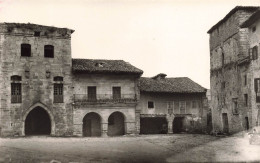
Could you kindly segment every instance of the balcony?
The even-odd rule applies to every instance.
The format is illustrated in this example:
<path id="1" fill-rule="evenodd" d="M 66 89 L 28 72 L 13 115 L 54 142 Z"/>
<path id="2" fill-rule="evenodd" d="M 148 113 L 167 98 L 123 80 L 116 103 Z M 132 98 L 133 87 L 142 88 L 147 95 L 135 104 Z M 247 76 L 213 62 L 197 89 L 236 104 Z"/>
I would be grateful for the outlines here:
<path id="1" fill-rule="evenodd" d="M 102 104 L 103 103 L 130 103 L 137 102 L 137 99 L 135 94 L 115 94 L 117 95 L 109 94 L 74 94 L 74 103 L 94 103 L 92 104 L 98 103 Z"/>

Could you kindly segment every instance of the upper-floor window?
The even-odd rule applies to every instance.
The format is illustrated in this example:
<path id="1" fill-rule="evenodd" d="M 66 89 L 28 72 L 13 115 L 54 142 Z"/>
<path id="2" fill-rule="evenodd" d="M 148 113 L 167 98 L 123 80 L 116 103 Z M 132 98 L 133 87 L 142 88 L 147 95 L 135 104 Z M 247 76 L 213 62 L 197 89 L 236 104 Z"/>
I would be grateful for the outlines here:
<path id="1" fill-rule="evenodd" d="M 256 94 L 256 102 L 260 102 L 260 78 L 255 78 L 257 79 L 254 79 L 255 90 Z"/>
<path id="2" fill-rule="evenodd" d="M 222 66 L 224 66 L 225 62 L 225 57 L 223 52 L 222 55 L 222 59 L 221 57 L 222 61 Z"/>
<path id="3" fill-rule="evenodd" d="M 150 109 L 154 108 L 154 102 L 152 101 L 148 101 L 148 108 Z"/>
<path id="4" fill-rule="evenodd" d="M 63 77 L 62 77 L 56 76 L 58 77 L 54 77 L 54 83 L 55 81 L 54 86 L 54 103 L 63 103 L 63 85 L 62 80 L 63 82 Z"/>
<path id="5" fill-rule="evenodd" d="M 21 56 L 30 57 L 31 55 L 31 45 L 29 44 L 21 44 Z"/>
<path id="6" fill-rule="evenodd" d="M 96 100 L 97 98 L 96 90 L 96 86 L 88 86 L 88 91 L 87 89 L 88 93 L 88 100 Z"/>
<path id="7" fill-rule="evenodd" d="M 248 106 L 248 94 L 244 94 L 244 102 L 245 106 Z"/>
<path id="8" fill-rule="evenodd" d="M 252 49 L 252 59 L 254 60 L 258 59 L 258 47 L 256 46 L 255 45 Z"/>
<path id="9" fill-rule="evenodd" d="M 173 102 L 169 101 L 167 103 L 168 114 L 172 114 L 173 112 Z"/>
<path id="10" fill-rule="evenodd" d="M 248 85 L 247 84 L 247 75 L 245 73 L 244 78 L 244 86 Z"/>
<path id="11" fill-rule="evenodd" d="M 186 105 L 185 101 L 180 101 L 179 104 L 180 112 L 181 114 L 185 114 L 186 112 Z"/>
<path id="12" fill-rule="evenodd" d="M 252 32 L 255 32 L 256 30 L 256 26 L 252 27 Z"/>
<path id="13" fill-rule="evenodd" d="M 22 96 L 21 81 L 22 80 L 21 76 L 14 75 L 16 76 L 11 76 L 11 82 L 12 80 L 11 85 L 11 103 L 21 103 L 22 101 Z"/>
<path id="14" fill-rule="evenodd" d="M 113 92 L 113 99 L 121 99 L 121 87 L 113 87 L 112 92 L 113 90 L 112 94 Z"/>
<path id="15" fill-rule="evenodd" d="M 54 46 L 50 45 L 45 45 L 44 48 L 44 57 L 49 58 L 54 58 Z"/>
<path id="16" fill-rule="evenodd" d="M 233 110 L 233 114 L 238 114 L 238 105 L 237 98 L 233 98 L 232 101 L 233 102 L 232 106 L 233 104 L 232 108 Z"/>

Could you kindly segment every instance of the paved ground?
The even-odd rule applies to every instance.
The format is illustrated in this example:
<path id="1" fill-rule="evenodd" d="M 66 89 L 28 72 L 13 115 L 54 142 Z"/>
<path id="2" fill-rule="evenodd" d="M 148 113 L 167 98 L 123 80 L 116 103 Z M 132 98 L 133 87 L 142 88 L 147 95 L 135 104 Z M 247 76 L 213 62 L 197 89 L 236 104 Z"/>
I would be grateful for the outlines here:
<path id="1" fill-rule="evenodd" d="M 23 162 L 27 163 L 34 162 L 50 162 L 55 163 L 62 162 L 144 162 L 188 162 L 193 161 L 197 162 L 234 161 L 260 161 L 260 145 L 249 145 L 247 137 L 216 137 L 208 135 L 184 134 L 177 134 L 175 135 L 161 135 L 139 136 L 134 136 L 106 138 L 64 138 L 42 137 L 9 138 L 4 138 L 0 139 L 0 162 Z"/>

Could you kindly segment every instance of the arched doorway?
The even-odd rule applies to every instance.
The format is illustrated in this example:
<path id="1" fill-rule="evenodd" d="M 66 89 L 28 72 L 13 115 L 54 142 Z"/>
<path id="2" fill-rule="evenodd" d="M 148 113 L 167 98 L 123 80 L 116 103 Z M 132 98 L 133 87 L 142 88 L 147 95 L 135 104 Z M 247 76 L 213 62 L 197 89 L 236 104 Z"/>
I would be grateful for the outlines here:
<path id="1" fill-rule="evenodd" d="M 41 107 L 37 107 L 30 111 L 25 120 L 25 135 L 50 135 L 51 133 L 51 122 L 49 114 L 42 108 Z"/>
<path id="2" fill-rule="evenodd" d="M 115 136 L 124 135 L 125 133 L 125 125 L 124 121 L 125 121 L 124 115 L 120 112 L 115 112 L 111 114 L 108 119 L 108 136 Z"/>
<path id="3" fill-rule="evenodd" d="M 83 136 L 92 137 L 102 136 L 101 135 L 101 119 L 99 115 L 96 113 L 92 112 L 87 114 L 86 114 L 84 118 L 83 119 Z"/>

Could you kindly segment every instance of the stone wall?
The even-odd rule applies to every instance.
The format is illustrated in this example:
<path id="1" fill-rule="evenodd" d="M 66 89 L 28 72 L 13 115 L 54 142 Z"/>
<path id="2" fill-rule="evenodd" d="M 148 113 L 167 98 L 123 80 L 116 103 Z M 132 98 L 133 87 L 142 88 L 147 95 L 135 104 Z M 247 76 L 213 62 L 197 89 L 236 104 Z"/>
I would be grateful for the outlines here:
<path id="1" fill-rule="evenodd" d="M 208 105 L 205 105 L 206 95 L 206 91 L 205 93 L 197 94 L 187 94 L 189 93 L 181 94 L 173 94 L 159 93 L 155 93 L 141 92 L 140 102 L 138 103 L 137 108 L 137 113 L 138 113 L 142 116 L 142 115 L 147 116 L 151 115 L 151 117 L 156 116 L 154 117 L 159 116 L 159 117 L 163 115 L 167 118 L 168 124 L 168 133 L 172 133 L 172 123 L 174 119 L 174 117 L 181 115 L 185 118 L 184 124 L 189 131 L 196 131 L 203 132 L 206 130 L 207 126 L 207 115 Z M 182 114 L 178 111 L 180 109 L 175 105 L 180 102 L 185 102 L 186 108 L 186 113 Z M 172 103 L 173 113 L 169 113 L 167 105 L 168 101 Z M 148 101 L 153 101 L 154 103 L 154 108 L 148 108 Z M 196 102 L 196 104 L 194 108 L 192 106 L 192 102 Z M 140 122 L 137 121 L 137 126 L 140 126 Z"/>
<path id="2" fill-rule="evenodd" d="M 0 103 L 2 136 L 24 135 L 24 122 L 29 111 L 35 107 L 39 106 L 46 110 L 53 118 L 52 127 L 52 135 L 59 136 L 68 135 L 72 135 L 73 131 L 72 118 L 72 107 L 71 103 L 73 97 L 72 92 L 71 69 L 71 43 L 70 36 L 73 31 L 66 29 L 33 25 L 20 25 L 10 24 L 12 25 L 1 24 L 0 29 L 1 40 L 0 69 L 0 77 L 1 103 Z M 22 77 L 21 86 L 22 84 L 22 103 L 11 103 L 11 76 L 17 75 Z M 64 103 L 53 103 L 53 79 L 55 76 L 59 76 L 63 77 L 64 91 Z M 21 56 L 21 43 L 31 44 L 31 57 L 25 57 Z M 54 58 L 44 58 L 44 45 L 54 45 Z M 40 36 L 34 36 L 35 32 L 36 31 L 40 32 Z"/>
<path id="3" fill-rule="evenodd" d="M 248 65 L 249 61 L 248 48 L 248 29 L 240 29 L 239 25 L 247 19 L 252 13 L 252 11 L 238 10 L 210 34 L 210 58 L 211 76 L 211 100 L 213 120 L 213 127 L 216 132 L 223 132 L 223 125 L 222 114 L 227 112 L 228 118 L 229 132 L 234 133 L 240 131 L 244 129 L 245 123 L 244 119 L 248 114 L 247 110 L 250 110 L 250 106 L 245 106 L 244 94 L 248 94 L 249 99 L 251 97 L 249 92 L 250 88 L 250 85 L 243 85 L 245 74 L 249 82 L 250 80 L 249 74 L 250 70 Z M 238 108 L 238 113 L 234 113 L 234 105 L 233 101 L 237 98 Z"/>
<path id="4" fill-rule="evenodd" d="M 108 130 L 108 120 L 109 116 L 115 112 L 120 112 L 124 117 L 124 122 L 125 134 L 136 133 L 136 125 L 135 127 L 136 119 L 135 115 L 136 105 L 139 99 L 138 98 L 139 91 L 138 84 L 138 77 L 131 75 L 124 75 L 102 74 L 73 74 L 73 83 L 75 100 L 73 108 L 74 112 L 74 122 L 73 120 L 74 128 L 74 135 L 78 136 L 82 136 L 83 118 L 89 113 L 94 112 L 101 116 L 101 124 L 102 136 L 107 136 Z M 96 86 L 97 96 L 97 101 L 91 102 L 85 101 L 83 100 L 87 100 L 87 86 Z M 122 101 L 114 101 L 112 97 L 112 86 L 121 87 L 121 97 Z M 112 130 L 111 133 L 116 132 L 114 128 L 110 126 Z M 125 101 L 124 99 L 129 99 Z"/>

